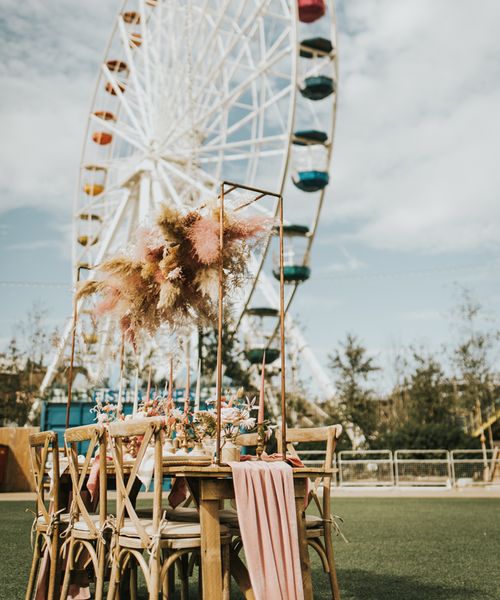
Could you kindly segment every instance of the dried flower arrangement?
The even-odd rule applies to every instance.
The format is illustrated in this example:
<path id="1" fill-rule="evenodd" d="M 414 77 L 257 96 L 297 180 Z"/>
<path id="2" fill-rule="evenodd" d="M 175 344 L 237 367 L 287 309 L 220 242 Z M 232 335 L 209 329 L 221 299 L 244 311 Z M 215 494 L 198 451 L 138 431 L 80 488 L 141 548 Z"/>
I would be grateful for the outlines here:
<path id="1" fill-rule="evenodd" d="M 215 323 L 216 317 L 220 253 L 219 242 L 219 226 L 220 210 L 218 206 L 207 207 L 203 210 L 193 210 L 185 214 L 170 206 L 163 206 L 155 229 L 140 232 L 136 241 L 134 252 L 131 256 L 118 256 L 103 262 L 97 268 L 102 278 L 85 282 L 78 288 L 77 299 L 97 293 L 101 295 L 101 300 L 95 309 L 96 315 L 111 313 L 117 317 L 123 331 L 133 343 L 141 330 L 153 335 L 162 323 L 168 324 L 173 330 L 193 322 L 204 324 Z M 225 297 L 241 286 L 247 273 L 249 250 L 263 240 L 271 231 L 272 221 L 265 217 L 257 216 L 245 217 L 230 209 L 224 211 L 222 264 L 225 276 L 223 283 Z"/>

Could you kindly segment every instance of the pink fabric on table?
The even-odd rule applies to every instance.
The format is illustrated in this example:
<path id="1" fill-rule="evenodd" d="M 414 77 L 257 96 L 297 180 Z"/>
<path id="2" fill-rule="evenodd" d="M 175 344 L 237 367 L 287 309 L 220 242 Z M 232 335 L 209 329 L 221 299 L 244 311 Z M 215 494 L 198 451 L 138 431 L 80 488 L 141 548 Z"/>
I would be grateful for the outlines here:
<path id="1" fill-rule="evenodd" d="M 239 525 L 252 587 L 256 600 L 303 600 L 303 593 L 294 487 L 292 468 L 283 460 L 257 461 L 246 460 L 242 462 L 231 462 Z"/>
<path id="2" fill-rule="evenodd" d="M 187 484 L 185 477 L 177 477 L 174 482 L 172 488 L 168 497 L 168 501 L 171 507 L 174 509 L 186 500 L 189 492 Z"/>
<path id="3" fill-rule="evenodd" d="M 45 548 L 40 567 L 37 582 L 35 600 L 46 600 L 48 589 L 50 561 L 48 548 Z M 77 583 L 70 583 L 68 590 L 68 600 L 89 600 L 91 597 L 88 579 L 86 573 L 82 573 L 81 581 Z M 64 573 L 64 567 L 61 566 L 62 573 Z"/>

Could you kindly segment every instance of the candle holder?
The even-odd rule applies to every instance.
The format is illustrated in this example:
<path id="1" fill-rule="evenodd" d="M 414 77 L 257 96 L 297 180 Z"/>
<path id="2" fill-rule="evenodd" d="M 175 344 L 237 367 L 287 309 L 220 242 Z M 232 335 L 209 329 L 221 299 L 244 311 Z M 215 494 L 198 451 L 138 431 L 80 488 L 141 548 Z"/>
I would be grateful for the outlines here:
<path id="1" fill-rule="evenodd" d="M 262 460 L 262 456 L 265 446 L 266 437 L 264 424 L 259 424 L 257 430 L 257 443 L 256 452 L 257 460 Z"/>

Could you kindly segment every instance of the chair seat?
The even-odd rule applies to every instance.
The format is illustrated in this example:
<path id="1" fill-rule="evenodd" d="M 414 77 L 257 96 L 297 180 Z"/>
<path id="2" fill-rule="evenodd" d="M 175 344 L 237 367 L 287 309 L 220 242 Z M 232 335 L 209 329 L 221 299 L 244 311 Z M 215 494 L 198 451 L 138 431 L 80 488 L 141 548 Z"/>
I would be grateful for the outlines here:
<path id="1" fill-rule="evenodd" d="M 65 524 L 69 523 L 70 518 L 70 514 L 68 513 L 62 513 L 59 515 L 59 519 L 60 523 L 64 523 Z M 44 515 L 39 515 L 37 519 L 37 525 L 41 526 L 46 525 L 47 525 Z"/>
<path id="2" fill-rule="evenodd" d="M 323 519 L 319 516 L 318 515 L 306 514 L 306 527 L 309 528 L 313 528 L 322 527 L 323 525 Z"/>
<path id="3" fill-rule="evenodd" d="M 82 518 L 84 517 L 80 517 L 80 519 L 74 523 L 73 527 L 75 530 L 82 531 L 89 531 L 89 527 L 87 522 Z M 99 515 L 90 515 L 90 518 L 92 522 L 96 525 L 98 525 L 99 521 Z"/>
<path id="4" fill-rule="evenodd" d="M 167 509 L 167 518 L 173 521 L 197 523 L 199 522 L 199 513 L 197 509 L 193 507 L 179 507 L 175 509 Z M 221 523 L 229 525 L 233 527 L 238 525 L 238 520 L 237 511 L 234 509 L 223 509 L 219 511 L 219 518 Z"/>
<path id="5" fill-rule="evenodd" d="M 187 538 L 200 537 L 201 533 L 201 529 L 199 523 L 189 522 L 167 522 L 163 528 L 161 534 L 162 538 L 180 539 Z M 120 535 L 128 537 L 137 537 L 138 535 L 137 529 L 135 525 L 130 519 L 126 519 L 124 525 L 120 530 Z M 140 519 L 141 524 L 149 536 L 154 535 L 155 531 L 151 520 L 145 519 Z M 221 525 L 221 534 L 228 534 L 227 528 Z"/>

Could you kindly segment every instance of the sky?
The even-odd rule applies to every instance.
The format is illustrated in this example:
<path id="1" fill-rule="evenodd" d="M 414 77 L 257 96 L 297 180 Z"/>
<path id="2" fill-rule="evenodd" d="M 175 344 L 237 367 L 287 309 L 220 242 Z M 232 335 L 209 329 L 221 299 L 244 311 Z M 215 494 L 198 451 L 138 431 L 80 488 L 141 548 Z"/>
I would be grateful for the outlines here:
<path id="1" fill-rule="evenodd" d="M 466 286 L 494 319 L 500 307 L 499 269 L 500 191 L 499 145 L 500 135 L 500 2 L 483 0 L 472 5 L 464 0 L 353 0 L 337 2 L 340 68 L 338 115 L 330 182 L 313 254 L 311 279 L 300 289 L 292 308 L 322 364 L 348 332 L 356 333 L 382 366 L 390 365 L 397 350 L 413 343 L 439 351 L 442 343 L 452 343 L 455 329 L 449 312 L 459 299 L 459 288 Z M 61 327 L 71 310 L 70 277 L 70 221 L 86 119 L 99 63 L 119 4 L 116 0 L 78 2 L 50 0 L 4 0 L 0 23 L 3 41 L 0 53 L 0 292 L 0 348 L 4 347 L 33 303 L 46 305 L 48 325 Z"/>

